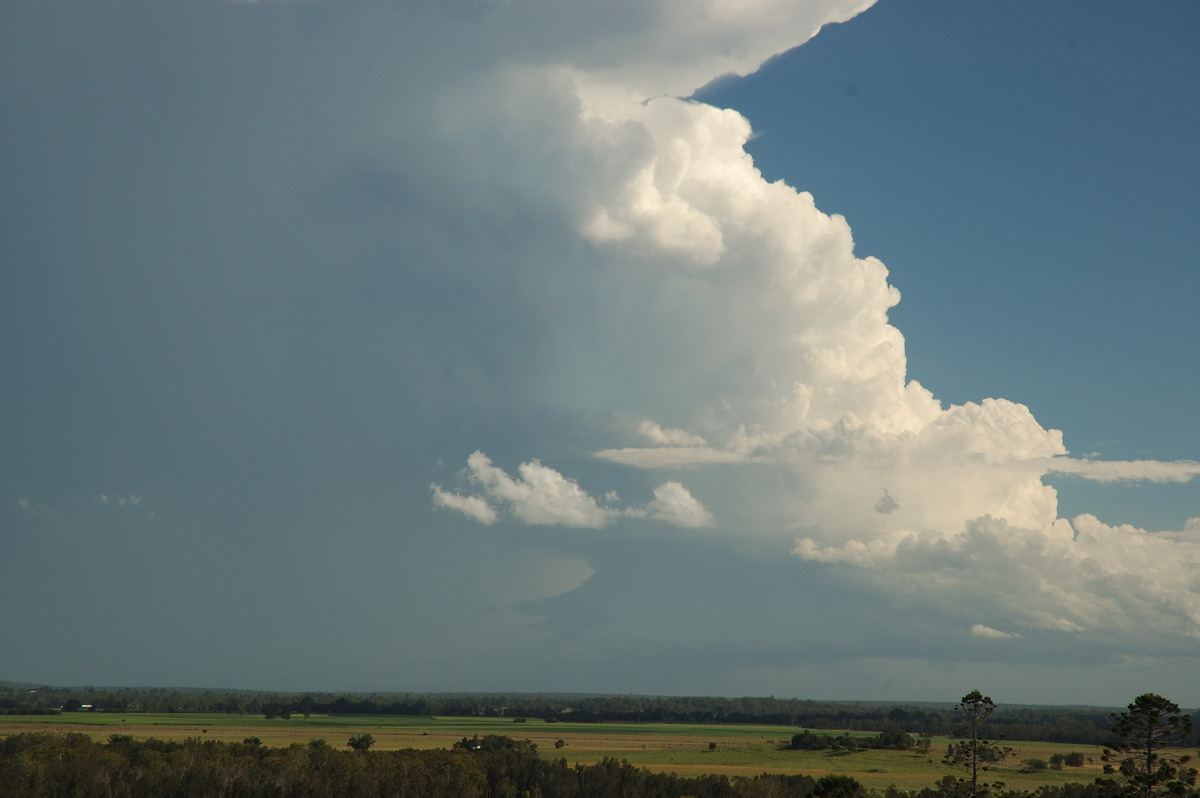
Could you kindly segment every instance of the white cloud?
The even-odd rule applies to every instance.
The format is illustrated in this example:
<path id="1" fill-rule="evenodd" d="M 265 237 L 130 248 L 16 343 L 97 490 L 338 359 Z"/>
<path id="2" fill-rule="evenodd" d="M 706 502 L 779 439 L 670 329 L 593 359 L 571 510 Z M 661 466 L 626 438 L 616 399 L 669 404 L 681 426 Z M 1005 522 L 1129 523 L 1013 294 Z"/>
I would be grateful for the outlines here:
<path id="1" fill-rule="evenodd" d="M 1200 474 L 1200 462 L 1192 461 L 1176 461 L 1172 462 L 1140 460 L 1136 461 L 1103 461 L 1086 458 L 1080 459 L 1057 457 L 1050 460 L 1046 466 L 1046 472 L 1068 474 L 1099 482 L 1134 481 L 1181 483 L 1187 482 Z"/>
<path id="2" fill-rule="evenodd" d="M 970 629 L 972 635 L 993 639 L 1006 639 L 1020 637 L 1018 634 L 1001 631 L 985 625 L 976 623 Z"/>
<path id="3" fill-rule="evenodd" d="M 983 517 L 967 524 L 963 531 L 953 535 L 928 529 L 886 539 L 852 540 L 825 546 L 810 538 L 799 539 L 793 552 L 799 559 L 851 567 L 844 576 L 934 606 L 950 595 L 959 597 L 957 612 L 986 614 L 1007 624 L 1068 633 L 1094 640 L 1118 639 L 1166 642 L 1183 639 L 1200 640 L 1200 540 L 1183 541 L 1185 534 L 1151 533 L 1129 526 L 1109 527 L 1088 514 L 1068 522 L 1060 519 L 1044 529 L 1018 528 L 999 518 Z"/>
<path id="4" fill-rule="evenodd" d="M 603 506 L 572 480 L 535 460 L 519 464 L 516 479 L 495 466 L 483 452 L 476 451 L 468 457 L 466 478 L 469 482 L 483 491 L 483 495 L 463 495 L 447 491 L 435 483 L 430 486 L 435 506 L 455 510 L 480 523 L 492 525 L 498 518 L 493 502 L 502 506 L 518 521 L 532 525 L 554 525 L 578 528 L 601 528 L 622 517 L 645 518 L 687 528 L 712 526 L 712 515 L 680 482 L 670 481 L 655 488 L 653 500 L 644 506 L 624 508 L 616 507 L 616 493 L 608 492 Z"/>
<path id="5" fill-rule="evenodd" d="M 874 0 L 827 0 L 799 3 L 782 0 L 757 0 L 752 8 L 720 0 L 692 3 L 667 0 L 663 2 L 624 4 L 597 2 L 577 4 L 577 21 L 596 15 L 605 22 L 575 29 L 576 40 L 567 39 L 560 45 L 573 78 L 579 83 L 588 113 L 604 114 L 629 103 L 662 96 L 685 96 L 723 74 L 746 74 L 757 69 L 770 56 L 799 45 L 816 34 L 822 25 L 847 20 L 874 4 Z M 542 28 L 557 33 L 541 13 Z M 537 20 L 514 18 L 514 22 L 529 24 Z"/>
<path id="6" fill-rule="evenodd" d="M 678 481 L 669 481 L 654 489 L 655 498 L 642 511 L 646 517 L 685 528 L 696 528 L 713 526 L 714 520 L 712 514 Z"/>
<path id="7" fill-rule="evenodd" d="M 657 424 L 648 420 L 643 420 L 639 426 L 638 433 L 653 443 L 664 446 L 698 447 L 707 445 L 705 439 L 699 436 L 678 428 L 664 428 Z"/>
<path id="8" fill-rule="evenodd" d="M 720 463 L 734 463 L 746 461 L 746 456 L 737 452 L 717 450 L 706 447 L 693 446 L 687 447 L 673 447 L 666 446 L 651 448 L 630 448 L 601 450 L 595 453 L 596 457 L 620 464 L 643 468 L 659 468 Z"/>
<path id="9" fill-rule="evenodd" d="M 477 496 L 464 496 L 451 492 L 443 490 L 440 485 L 433 483 L 431 489 L 435 506 L 455 510 L 482 524 L 489 525 L 497 521 L 497 514 L 495 510 L 484 498 Z"/>
<path id="10" fill-rule="evenodd" d="M 556 471 L 543 465 L 536 460 L 519 464 L 516 480 L 493 465 L 488 457 L 479 450 L 468 456 L 469 477 L 472 483 L 479 485 L 490 498 L 506 504 L 516 519 L 529 524 L 553 524 L 571 527 L 594 528 L 605 526 L 609 520 L 609 514 L 573 480 L 564 477 Z"/>

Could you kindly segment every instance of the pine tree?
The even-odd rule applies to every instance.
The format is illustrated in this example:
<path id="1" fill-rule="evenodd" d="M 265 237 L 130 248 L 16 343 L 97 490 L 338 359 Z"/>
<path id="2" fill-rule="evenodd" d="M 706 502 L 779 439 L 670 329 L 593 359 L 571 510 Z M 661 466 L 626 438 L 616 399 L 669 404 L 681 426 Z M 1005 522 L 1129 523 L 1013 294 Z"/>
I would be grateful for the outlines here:
<path id="1" fill-rule="evenodd" d="M 1192 718 L 1182 713 L 1178 705 L 1159 695 L 1148 693 L 1137 697 L 1121 714 L 1114 713 L 1112 731 L 1118 735 L 1120 742 L 1105 749 L 1102 760 L 1117 766 L 1129 794 L 1146 798 L 1162 795 L 1187 795 L 1196 781 L 1197 770 L 1186 766 L 1191 756 L 1169 752 L 1170 747 L 1181 745 L 1193 732 Z"/>
<path id="2" fill-rule="evenodd" d="M 979 690 L 974 690 L 962 698 L 955 708 L 956 712 L 962 713 L 964 727 L 963 738 L 950 746 L 943 762 L 963 767 L 970 772 L 970 798 L 978 798 L 978 773 L 985 762 L 992 761 L 989 757 L 993 743 L 981 737 L 981 726 L 995 710 L 995 705 L 990 697 L 982 695 Z"/>

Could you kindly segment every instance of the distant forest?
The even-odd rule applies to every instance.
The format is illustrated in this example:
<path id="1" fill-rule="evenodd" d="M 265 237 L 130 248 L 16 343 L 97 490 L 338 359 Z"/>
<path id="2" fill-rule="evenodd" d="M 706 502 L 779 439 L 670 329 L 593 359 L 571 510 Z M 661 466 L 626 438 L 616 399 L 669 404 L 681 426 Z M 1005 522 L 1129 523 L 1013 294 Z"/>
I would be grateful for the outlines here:
<path id="1" fill-rule="evenodd" d="M 741 698 L 547 694 L 372 694 L 277 693 L 224 690 L 149 688 L 68 688 L 0 683 L 0 714 L 56 714 L 64 712 L 205 712 L 256 715 L 285 719 L 297 714 L 521 717 L 571 723 L 608 721 L 707 724 L 766 724 L 824 730 L 877 731 L 896 728 L 923 737 L 954 735 L 958 721 L 952 704 L 898 704 L 745 697 Z M 987 723 L 990 736 L 1001 739 L 1103 745 L 1111 741 L 1112 708 L 1006 706 L 1000 705 Z M 1200 728 L 1199 711 L 1193 717 Z"/>

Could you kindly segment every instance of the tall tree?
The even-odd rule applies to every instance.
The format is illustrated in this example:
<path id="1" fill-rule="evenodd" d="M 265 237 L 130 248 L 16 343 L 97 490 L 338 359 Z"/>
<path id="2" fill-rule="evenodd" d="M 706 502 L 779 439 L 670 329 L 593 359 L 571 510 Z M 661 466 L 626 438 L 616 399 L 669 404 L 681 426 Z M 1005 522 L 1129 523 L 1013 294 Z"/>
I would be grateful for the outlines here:
<path id="1" fill-rule="evenodd" d="M 348 746 L 354 750 L 364 754 L 375 742 L 373 736 L 367 733 L 351 736 L 348 742 Z"/>
<path id="2" fill-rule="evenodd" d="M 1123 713 L 1114 713 L 1112 731 L 1118 735 L 1120 742 L 1105 749 L 1102 759 L 1117 766 L 1129 794 L 1149 798 L 1159 795 L 1187 795 L 1196 781 L 1197 769 L 1186 766 L 1191 756 L 1168 751 L 1171 747 L 1180 745 L 1193 733 L 1192 717 L 1182 713 L 1177 704 L 1157 694 L 1147 693 L 1137 697 Z"/>
<path id="3" fill-rule="evenodd" d="M 956 713 L 961 713 L 963 725 L 963 737 L 949 746 L 945 762 L 963 767 L 970 773 L 970 798 L 978 798 L 978 775 L 985 762 L 992 761 L 993 746 L 991 742 L 981 737 L 982 725 L 995 710 L 995 704 L 990 697 L 982 695 L 979 690 L 973 690 L 962 698 L 955 708 Z"/>

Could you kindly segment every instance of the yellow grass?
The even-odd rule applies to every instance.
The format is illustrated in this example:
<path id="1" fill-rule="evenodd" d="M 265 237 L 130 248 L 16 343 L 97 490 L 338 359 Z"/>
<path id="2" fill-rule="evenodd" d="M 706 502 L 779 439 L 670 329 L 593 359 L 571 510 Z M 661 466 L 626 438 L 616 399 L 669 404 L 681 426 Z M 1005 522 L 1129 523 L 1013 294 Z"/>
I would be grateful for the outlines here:
<path id="1" fill-rule="evenodd" d="M 910 791 L 933 785 L 946 775 L 965 776 L 963 772 L 940 764 L 947 740 L 936 739 L 929 755 L 892 751 L 864 751 L 852 754 L 781 750 L 798 729 L 787 727 L 716 725 L 547 723 L 533 718 L 523 724 L 500 718 L 421 718 L 386 716 L 294 716 L 288 721 L 226 714 L 140 714 L 74 713 L 55 716 L 0 716 L 0 738 L 24 731 L 80 732 L 103 742 L 113 734 L 178 741 L 194 738 L 239 742 L 248 737 L 258 737 L 265 745 L 279 747 L 321 739 L 342 749 L 352 734 L 370 733 L 376 741 L 373 750 L 448 748 L 466 736 L 500 734 L 536 743 L 542 757 L 565 758 L 569 764 L 591 764 L 609 756 L 654 771 L 693 775 L 713 773 L 735 776 L 752 776 L 764 773 L 852 776 L 869 787 L 881 789 L 891 785 Z M 985 782 L 1001 781 L 1011 788 L 1030 790 L 1044 784 L 1091 781 L 1102 774 L 1101 749 L 1094 746 L 1006 741 L 1015 751 L 1006 764 L 980 774 Z M 1090 761 L 1083 767 L 1029 774 L 1017 773 L 1020 760 L 1036 758 L 1048 761 L 1052 754 L 1079 751 Z M 555 741 L 562 739 L 566 746 L 555 749 Z"/>

